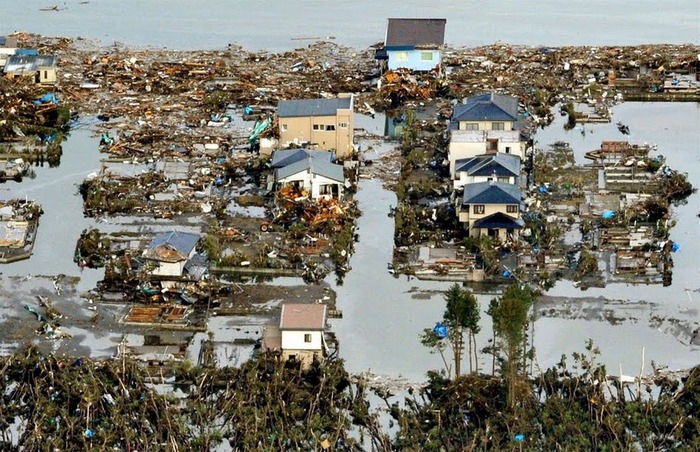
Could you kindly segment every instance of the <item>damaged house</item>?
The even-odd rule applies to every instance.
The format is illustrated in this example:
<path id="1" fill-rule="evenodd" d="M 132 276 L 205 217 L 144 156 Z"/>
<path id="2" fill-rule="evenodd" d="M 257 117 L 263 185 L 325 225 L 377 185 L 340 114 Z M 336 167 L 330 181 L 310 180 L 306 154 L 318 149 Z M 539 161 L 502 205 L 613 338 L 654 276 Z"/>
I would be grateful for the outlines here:
<path id="1" fill-rule="evenodd" d="M 323 304 L 313 304 L 283 303 L 279 325 L 266 325 L 263 335 L 263 350 L 280 354 L 283 360 L 293 360 L 300 361 L 303 367 L 308 368 L 313 361 L 325 357 L 327 346 L 325 338 L 325 333 L 327 317 L 327 306 Z"/>
<path id="2" fill-rule="evenodd" d="M 384 66 L 390 70 L 404 68 L 414 71 L 430 71 L 434 69 L 440 70 L 442 59 L 446 19 L 427 18 L 389 18 L 387 27 L 384 47 L 377 51 L 376 59 L 382 61 Z"/>
<path id="3" fill-rule="evenodd" d="M 57 80 L 56 69 L 57 61 L 57 57 L 53 56 L 32 54 L 16 54 L 8 57 L 4 69 L 5 77 L 12 79 L 19 77 L 28 77 L 33 79 L 37 84 L 55 84 Z"/>
<path id="4" fill-rule="evenodd" d="M 146 268 L 150 268 L 150 274 L 154 276 L 169 277 L 173 277 L 177 278 L 183 276 L 189 263 L 196 257 L 196 246 L 200 239 L 199 235 L 191 233 L 176 231 L 169 231 L 158 235 L 150 242 L 143 256 L 146 263 Z"/>
<path id="5" fill-rule="evenodd" d="M 528 139 L 519 131 L 518 116 L 518 100 L 514 97 L 491 93 L 487 93 L 470 97 L 464 100 L 462 104 L 455 106 L 451 118 L 449 128 L 450 141 L 448 149 L 451 176 L 455 178 L 456 161 L 484 154 L 494 154 L 499 153 L 512 154 L 524 159 Z"/>
<path id="6" fill-rule="evenodd" d="M 0 67 L 4 67 L 7 61 L 8 57 L 15 54 L 17 49 L 17 39 L 14 37 L 4 36 L 0 36 Z"/>
<path id="7" fill-rule="evenodd" d="M 342 197 L 345 184 L 344 170 L 342 165 L 334 164 L 333 154 L 326 151 L 316 151 L 304 149 L 291 149 L 274 151 L 271 165 L 274 170 L 274 190 L 279 190 L 286 187 L 293 187 L 298 190 L 307 193 L 312 200 L 338 198 Z"/>
<path id="8" fill-rule="evenodd" d="M 354 150 L 353 141 L 353 96 L 328 99 L 311 99 L 279 101 L 277 113 L 279 126 L 279 146 L 286 147 L 293 145 L 317 149 L 326 149 L 335 153 L 337 157 L 342 159 L 351 155 Z"/>
<path id="9" fill-rule="evenodd" d="M 504 241 L 517 238 L 524 223 L 520 217 L 521 191 L 517 185 L 501 182 L 492 181 L 474 183 L 465 185 L 462 203 L 458 207 L 458 219 L 468 231 L 470 237 L 477 237 L 485 235 Z"/>

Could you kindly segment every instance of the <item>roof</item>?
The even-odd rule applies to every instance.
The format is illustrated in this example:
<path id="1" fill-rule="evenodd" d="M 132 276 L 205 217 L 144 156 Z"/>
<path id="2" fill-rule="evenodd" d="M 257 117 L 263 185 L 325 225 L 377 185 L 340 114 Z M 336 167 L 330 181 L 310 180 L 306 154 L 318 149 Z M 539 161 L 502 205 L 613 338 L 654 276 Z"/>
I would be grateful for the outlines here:
<path id="1" fill-rule="evenodd" d="M 0 47 L 13 48 L 17 47 L 17 37 L 0 36 Z"/>
<path id="2" fill-rule="evenodd" d="M 444 43 L 444 36 L 446 23 L 446 19 L 428 18 L 390 18 L 388 21 L 385 43 L 385 47 L 389 48 L 394 47 L 441 47 Z"/>
<path id="3" fill-rule="evenodd" d="M 310 150 L 305 149 L 291 149 L 274 151 L 272 155 L 271 167 L 276 168 L 280 168 L 308 158 L 313 158 L 330 162 L 333 162 L 333 153 L 328 151 Z"/>
<path id="4" fill-rule="evenodd" d="M 517 177 L 520 173 L 520 159 L 517 155 L 500 153 L 495 154 L 481 155 L 466 159 L 460 159 L 456 161 L 455 173 L 466 172 L 468 176 L 489 176 L 493 174 L 502 177 Z"/>
<path id="5" fill-rule="evenodd" d="M 481 183 L 466 184 L 464 187 L 463 204 L 520 204 L 521 196 L 520 188 L 516 185 L 500 182 L 479 182 Z"/>
<path id="6" fill-rule="evenodd" d="M 480 121 L 484 120 L 497 121 L 516 121 L 518 118 L 518 100 L 514 97 L 497 94 L 492 92 L 469 97 L 461 105 L 457 105 L 454 109 L 452 117 L 452 122 L 461 121 Z"/>
<path id="7" fill-rule="evenodd" d="M 37 71 L 41 67 L 52 67 L 56 66 L 57 56 L 35 55 L 12 55 L 7 60 L 4 71 L 7 73 L 11 73 L 24 71 L 31 72 Z"/>
<path id="8" fill-rule="evenodd" d="M 200 238 L 198 234 L 176 231 L 167 231 L 169 232 L 162 233 L 156 236 L 149 244 L 148 248 L 155 248 L 161 245 L 167 245 L 173 249 L 187 256 L 188 256 L 195 247 Z"/>
<path id="9" fill-rule="evenodd" d="M 311 157 L 307 157 L 302 160 L 297 161 L 286 166 L 278 169 L 275 172 L 275 180 L 277 181 L 299 173 L 300 172 L 310 170 L 312 174 L 320 175 L 329 179 L 342 183 L 345 182 L 343 166 L 341 165 L 334 164 L 328 161 Z"/>
<path id="10" fill-rule="evenodd" d="M 483 229 L 518 229 L 523 227 L 524 223 L 520 218 L 515 219 L 501 212 L 497 212 L 474 222 L 473 227 Z"/>
<path id="11" fill-rule="evenodd" d="M 325 329 L 327 308 L 325 304 L 313 304 L 283 303 L 282 308 L 279 330 L 321 330 Z"/>
<path id="12" fill-rule="evenodd" d="M 317 116 L 335 116 L 338 109 L 352 109 L 352 97 L 347 97 L 343 98 L 338 98 L 326 99 L 322 98 L 316 99 L 290 100 L 279 101 L 277 113 L 278 117 L 294 117 Z"/>

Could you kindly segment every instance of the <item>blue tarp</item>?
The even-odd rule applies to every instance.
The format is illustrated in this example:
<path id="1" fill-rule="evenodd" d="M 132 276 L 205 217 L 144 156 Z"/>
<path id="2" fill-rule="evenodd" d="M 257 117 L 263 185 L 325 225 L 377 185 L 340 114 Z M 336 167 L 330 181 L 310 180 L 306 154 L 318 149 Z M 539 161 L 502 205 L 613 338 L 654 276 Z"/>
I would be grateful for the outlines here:
<path id="1" fill-rule="evenodd" d="M 680 247 L 678 243 L 674 242 L 671 250 L 672 252 L 676 252 L 680 250 Z"/>
<path id="2" fill-rule="evenodd" d="M 615 214 L 615 211 L 607 210 L 602 213 L 602 218 L 605 219 L 610 219 L 614 218 Z"/>
<path id="3" fill-rule="evenodd" d="M 50 103 L 54 104 L 58 103 L 58 101 L 54 93 L 48 93 L 38 99 L 33 101 L 33 103 L 38 105 L 43 104 Z"/>
<path id="4" fill-rule="evenodd" d="M 34 49 L 16 49 L 15 54 L 15 55 L 24 56 L 29 56 L 38 55 L 38 50 Z"/>
<path id="5" fill-rule="evenodd" d="M 433 329 L 433 333 L 437 335 L 439 339 L 443 339 L 447 337 L 447 327 L 445 324 L 441 323 L 437 323 Z"/>

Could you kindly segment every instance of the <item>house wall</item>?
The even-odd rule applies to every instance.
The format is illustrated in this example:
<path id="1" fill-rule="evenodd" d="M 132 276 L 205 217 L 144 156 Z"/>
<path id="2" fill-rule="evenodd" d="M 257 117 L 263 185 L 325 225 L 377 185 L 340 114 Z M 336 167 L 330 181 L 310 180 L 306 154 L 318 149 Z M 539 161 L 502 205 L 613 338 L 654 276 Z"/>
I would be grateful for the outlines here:
<path id="1" fill-rule="evenodd" d="M 286 361 L 287 360 L 293 359 L 301 362 L 301 367 L 304 369 L 308 369 L 314 361 L 314 358 L 319 359 L 323 357 L 323 353 L 322 350 L 283 350 L 281 354 L 282 359 Z"/>
<path id="2" fill-rule="evenodd" d="M 335 116 L 287 117 L 279 118 L 280 147 L 287 147 L 291 144 L 298 144 L 306 142 L 314 143 L 312 147 L 321 150 L 334 150 L 338 158 L 345 158 L 353 152 L 353 117 L 351 109 L 339 109 Z M 335 131 L 319 130 L 313 130 L 313 124 L 335 127 Z"/>
<path id="3" fill-rule="evenodd" d="M 515 219 L 519 218 L 519 206 L 516 204 L 511 204 L 518 208 L 518 213 L 514 214 L 507 212 L 507 204 L 484 204 L 484 213 L 478 214 L 474 214 L 474 205 L 470 204 L 468 212 L 460 206 L 459 211 L 459 220 L 461 223 L 465 223 L 465 228 L 470 228 L 474 222 L 480 219 L 496 213 L 501 212 Z"/>
<path id="4" fill-rule="evenodd" d="M 177 262 L 173 263 L 167 262 L 157 262 L 153 261 L 156 267 L 150 272 L 154 275 L 169 276 L 181 276 L 184 269 L 185 261 Z"/>
<path id="5" fill-rule="evenodd" d="M 333 197 L 332 195 L 321 195 L 320 191 L 323 185 L 333 185 L 337 186 L 338 198 L 341 199 L 343 192 L 343 185 L 335 181 L 320 175 L 314 174 L 308 171 L 303 171 L 277 181 L 282 186 L 293 184 L 296 182 L 300 183 L 302 188 L 310 193 L 311 199 L 318 199 L 320 198 L 329 199 Z"/>
<path id="6" fill-rule="evenodd" d="M 45 84 L 52 84 L 57 82 L 56 68 L 55 67 L 40 67 L 38 70 L 38 82 Z"/>
<path id="7" fill-rule="evenodd" d="M 459 121 L 459 130 L 467 130 L 467 124 L 478 124 L 478 130 L 485 131 L 489 130 L 493 130 L 493 123 L 495 122 L 504 123 L 504 128 L 498 130 L 504 130 L 506 131 L 513 130 L 513 121 Z"/>
<path id="8" fill-rule="evenodd" d="M 322 338 L 323 332 L 316 330 L 281 330 L 281 347 L 283 351 L 292 350 L 301 350 L 322 351 Z M 304 339 L 306 334 L 311 334 L 311 342 L 305 342 Z"/>
<path id="9" fill-rule="evenodd" d="M 469 234 L 472 237 L 488 236 L 489 232 L 488 229 L 472 228 Z M 497 234 L 496 237 L 502 242 L 507 241 L 508 237 L 508 231 L 505 229 L 496 229 Z M 519 229 L 515 229 L 511 231 L 511 235 L 516 239 L 519 235 Z"/>
<path id="10" fill-rule="evenodd" d="M 467 184 L 483 182 L 488 182 L 493 176 L 467 176 L 467 173 L 463 171 L 456 174 L 456 178 L 454 181 L 454 189 L 460 188 Z M 498 182 L 503 182 L 511 184 L 516 184 L 516 177 L 500 177 L 500 176 L 496 178 Z"/>
<path id="11" fill-rule="evenodd" d="M 0 69 L 4 68 L 5 65 L 9 56 L 14 55 L 16 50 L 16 48 L 14 48 L 0 47 Z"/>
<path id="12" fill-rule="evenodd" d="M 393 70 L 400 68 L 407 68 L 416 71 L 429 71 L 431 70 L 441 63 L 441 50 L 436 50 L 415 49 L 413 50 L 387 50 L 388 60 L 388 69 Z M 423 53 L 430 54 L 431 60 L 423 60 Z"/>

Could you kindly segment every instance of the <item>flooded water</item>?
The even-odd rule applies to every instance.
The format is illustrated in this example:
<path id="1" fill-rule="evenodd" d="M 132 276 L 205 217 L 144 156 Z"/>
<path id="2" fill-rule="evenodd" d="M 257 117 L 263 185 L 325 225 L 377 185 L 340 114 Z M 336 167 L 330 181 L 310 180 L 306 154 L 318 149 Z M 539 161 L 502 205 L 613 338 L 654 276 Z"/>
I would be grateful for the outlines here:
<path id="1" fill-rule="evenodd" d="M 24 0 L 20 5 L 10 1 L 0 2 L 0 34 L 16 31 L 29 31 L 52 36 L 81 36 L 110 44 L 114 42 L 178 49 L 218 49 L 234 42 L 250 49 L 284 50 L 301 46 L 315 40 L 331 39 L 344 45 L 362 48 L 384 40 L 387 17 L 447 17 L 446 43 L 456 46 L 474 46 L 502 41 L 514 44 L 559 46 L 568 45 L 632 45 L 644 43 L 700 43 L 700 4 L 695 0 L 676 0 L 670 8 L 652 0 L 638 0 L 632 3 L 620 0 L 591 0 L 584 2 L 565 2 L 550 0 L 525 3 L 515 0 L 493 2 L 470 0 L 461 2 L 416 0 L 397 2 L 380 2 L 365 0 L 350 2 L 330 2 L 318 0 L 303 0 L 256 2 L 248 0 L 228 1 L 170 0 L 166 2 L 133 0 L 103 1 L 66 0 L 51 3 L 44 0 Z M 59 11 L 40 11 L 57 4 Z"/>

